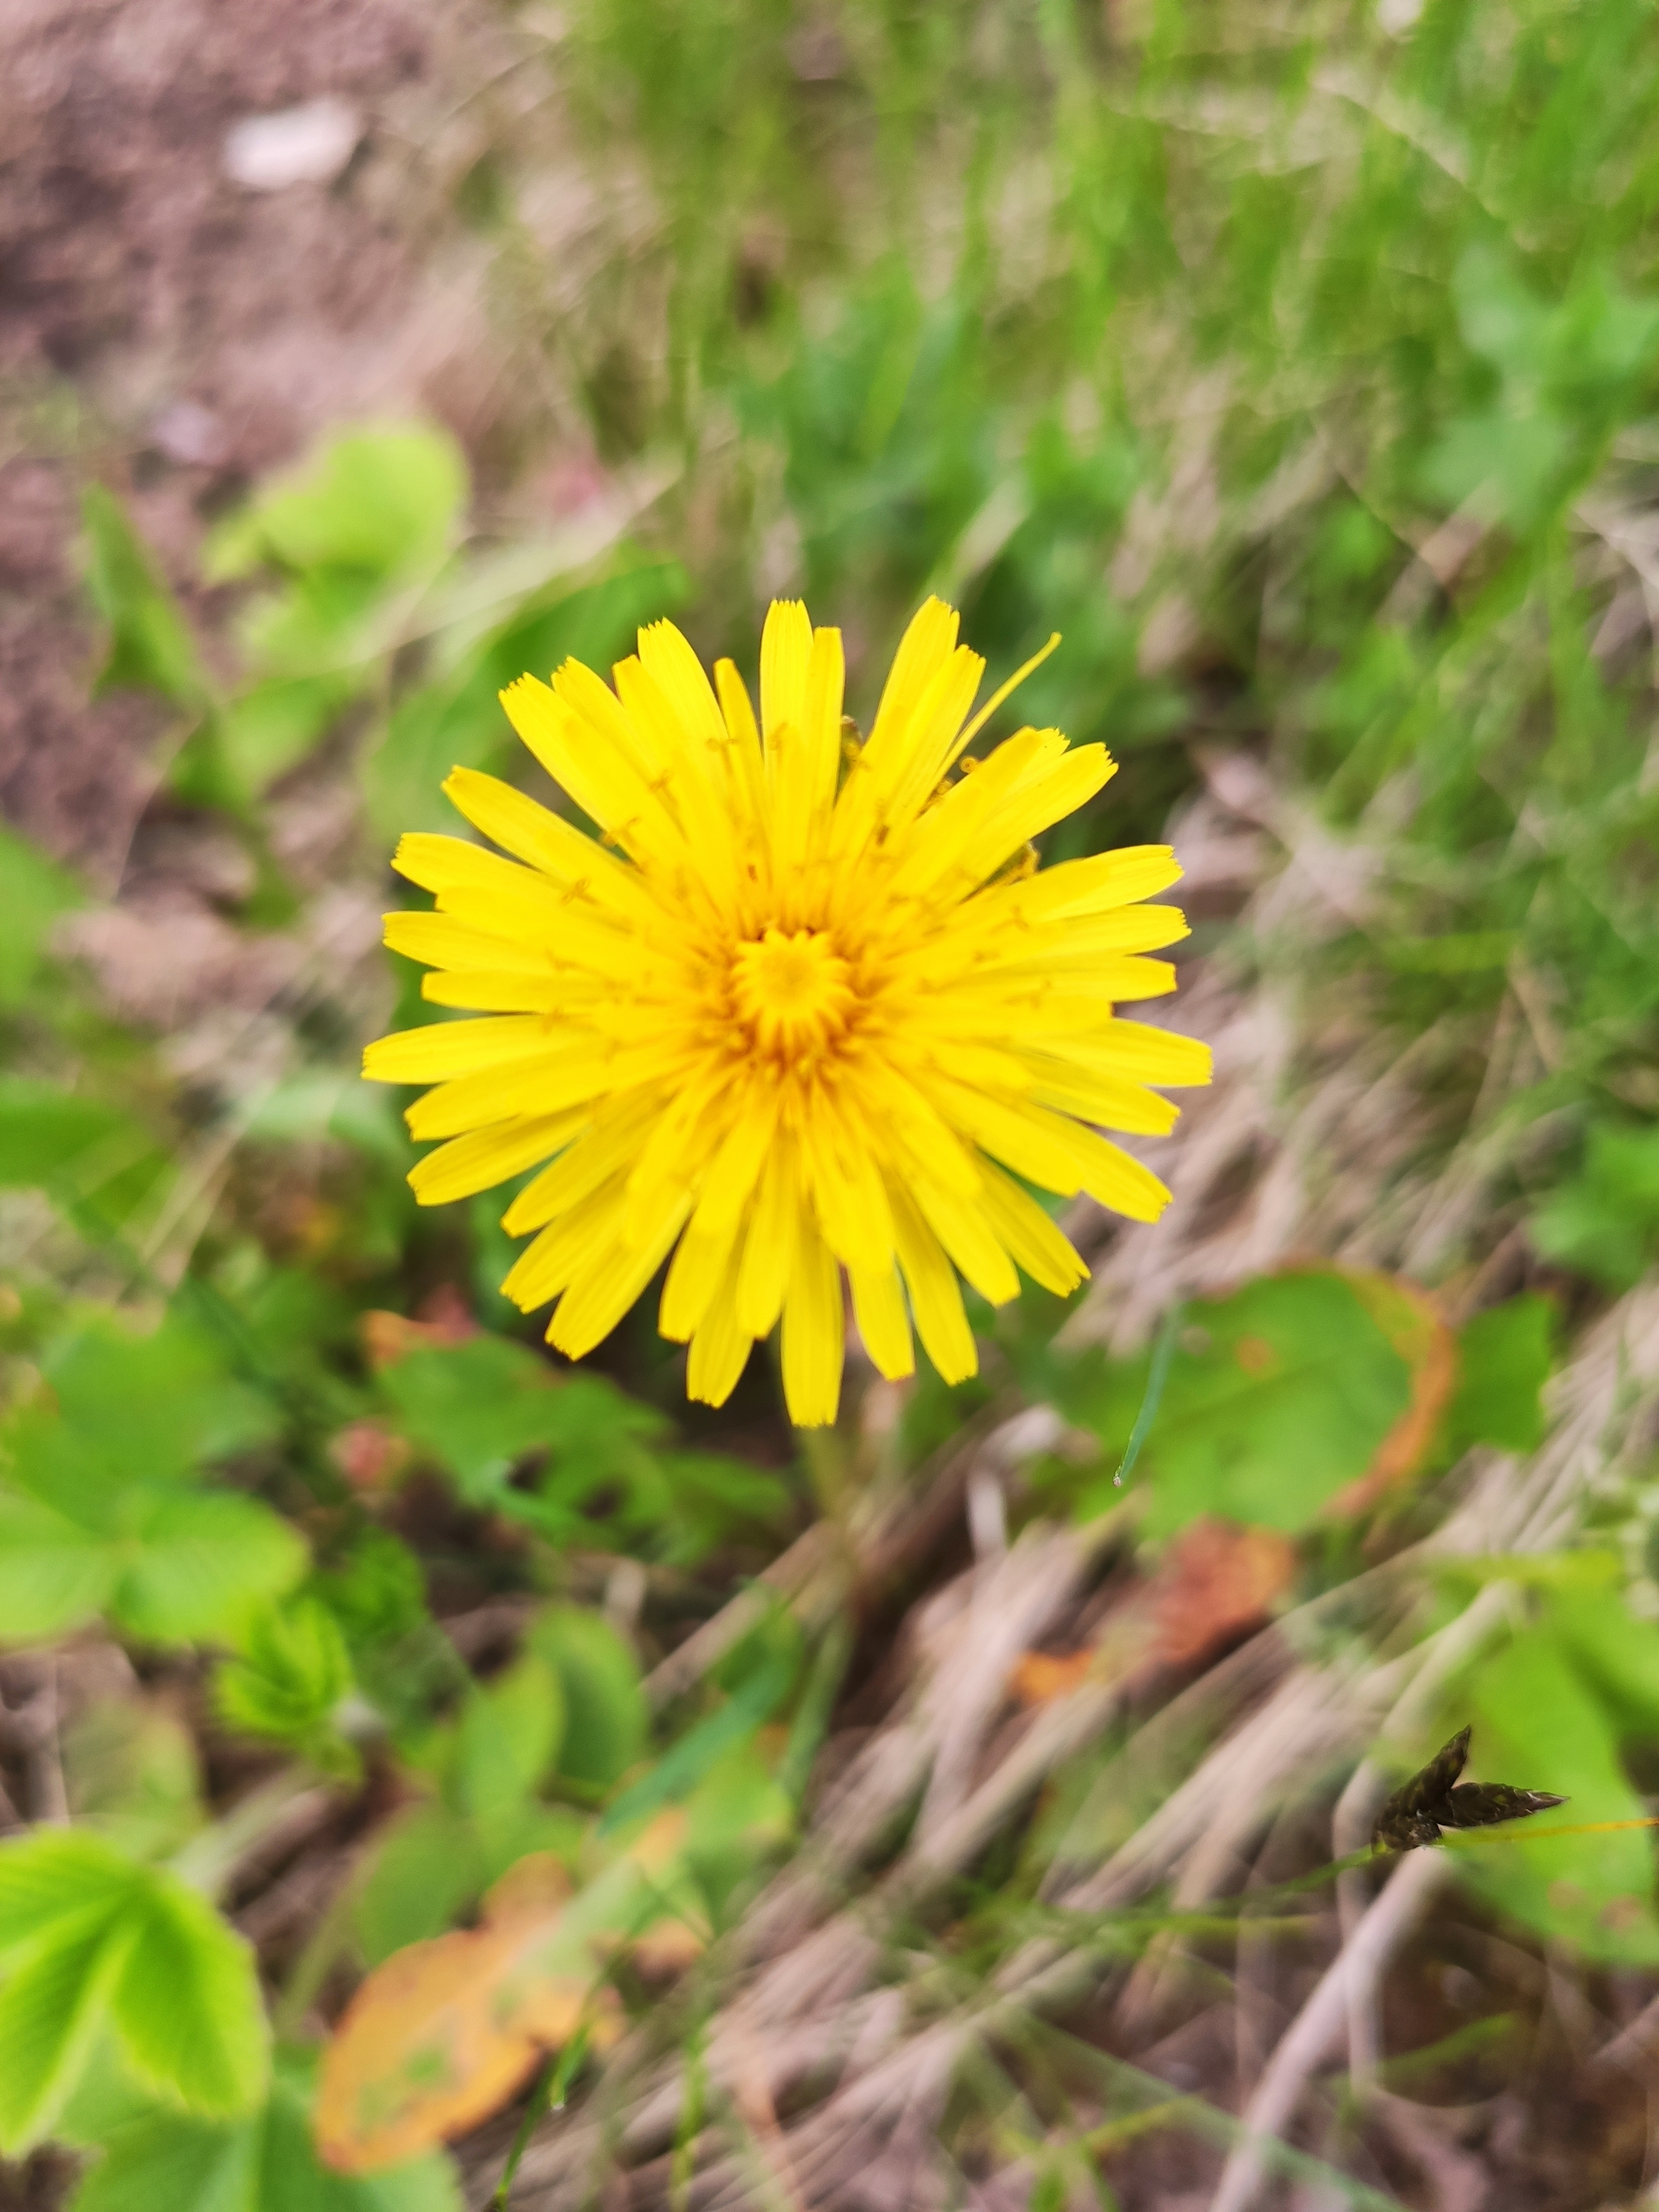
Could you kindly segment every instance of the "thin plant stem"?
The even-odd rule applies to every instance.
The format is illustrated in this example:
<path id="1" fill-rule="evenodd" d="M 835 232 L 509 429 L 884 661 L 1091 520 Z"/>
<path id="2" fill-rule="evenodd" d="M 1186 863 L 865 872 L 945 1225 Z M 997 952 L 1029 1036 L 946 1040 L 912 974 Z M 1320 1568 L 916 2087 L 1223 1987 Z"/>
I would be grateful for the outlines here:
<path id="1" fill-rule="evenodd" d="M 589 2026 L 580 2023 L 562 2051 L 550 2057 L 538 2075 L 516 2132 L 500 2180 L 489 2203 L 492 2212 L 505 2212 L 516 2172 L 537 2126 L 549 2112 L 563 2109 L 570 2083 L 586 2051 L 589 2038 Z"/>
<path id="2" fill-rule="evenodd" d="M 1115 1486 L 1121 1486 L 1133 1468 L 1161 1404 L 1185 1306 L 1179 1303 L 1168 1313 L 1154 1346 L 1143 1400 L 1121 1461 L 1113 1478 Z"/>

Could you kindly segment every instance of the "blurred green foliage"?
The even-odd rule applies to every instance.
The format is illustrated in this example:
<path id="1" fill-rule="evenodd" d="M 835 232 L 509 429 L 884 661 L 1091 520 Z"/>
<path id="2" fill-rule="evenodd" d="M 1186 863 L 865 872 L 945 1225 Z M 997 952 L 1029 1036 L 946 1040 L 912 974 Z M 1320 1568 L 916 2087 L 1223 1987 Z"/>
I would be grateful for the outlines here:
<path id="1" fill-rule="evenodd" d="M 1651 507 L 1659 455 L 1656 45 L 1637 0 L 1373 9 L 1322 5 L 1275 18 L 1200 0 L 1116 7 L 593 0 L 524 72 L 574 117 L 608 256 L 574 307 L 537 233 L 546 133 L 509 120 L 463 185 L 459 215 L 495 260 L 507 405 L 478 478 L 450 434 L 426 424 L 347 428 L 213 523 L 200 572 L 174 591 L 112 489 L 84 495 L 85 580 L 105 637 L 96 680 L 167 702 L 167 803 L 228 825 L 255 863 L 239 926 L 290 921 L 305 896 L 270 833 L 285 792 L 314 772 L 349 791 L 374 868 L 399 830 L 456 828 L 437 787 L 456 763 L 535 780 L 495 702 L 500 685 L 574 654 L 602 667 L 665 611 L 751 672 L 765 599 L 798 590 L 845 630 L 860 708 L 916 599 L 943 592 L 998 678 L 1060 629 L 1066 644 L 1021 693 L 1020 714 L 1111 744 L 1125 771 L 1046 857 L 1158 835 L 1216 752 L 1242 751 L 1324 841 L 1348 894 L 1316 957 L 1273 921 L 1227 939 L 1231 961 L 1412 1054 L 1432 1117 L 1418 1167 L 1477 1154 L 1490 1199 L 1460 1267 L 1499 1222 L 1554 1274 L 1459 1327 L 1454 1370 L 1388 1510 L 1408 1517 L 1469 1449 L 1535 1449 L 1571 1328 L 1650 1272 L 1659 1244 L 1659 783 L 1651 774 Z M 309 2058 L 283 2050 L 271 2074 L 247 1956 L 183 1877 L 215 1822 L 198 1736 L 331 1782 L 392 1786 L 339 1924 L 362 1963 L 455 1924 L 524 1853 L 549 1851 L 579 1878 L 663 1807 L 693 1808 L 702 1905 L 716 1922 L 791 1827 L 847 1659 L 845 1624 L 812 1644 L 781 1607 L 663 1711 L 599 1589 L 640 1573 L 695 1607 L 762 1567 L 799 1528 L 807 1486 L 676 1419 L 674 1354 L 622 1342 L 612 1373 L 571 1372 L 524 1340 L 500 1301 L 495 1200 L 431 1222 L 408 1199 L 403 1130 L 354 1074 L 360 1008 L 321 988 L 292 1012 L 293 1059 L 257 1097 L 216 1095 L 98 1006 L 54 935 L 88 893 L 67 869 L 0 834 L 0 1176 L 15 1300 L 0 1310 L 0 1634 L 19 1646 L 103 1627 L 147 1669 L 200 1668 L 200 1711 L 137 1694 L 93 1706 L 64 1739 L 72 1828 L 0 1844 L 0 2146 L 58 2133 L 93 2152 L 78 2208 L 445 2212 L 459 2200 L 442 2160 L 365 2181 L 324 2173 L 308 2148 Z M 1038 1297 L 986 1325 L 988 1376 L 957 1392 L 920 1377 L 894 1448 L 912 1468 L 1007 1386 L 1058 1408 L 1091 1455 L 1033 1470 L 1032 1503 L 1089 1517 L 1127 1498 L 1153 1547 L 1214 1516 L 1297 1538 L 1312 1571 L 1349 1571 L 1331 1516 L 1411 1412 L 1426 1370 L 1373 1294 L 1310 1265 L 1187 1307 L 1127 1489 L 1111 1480 L 1146 1400 L 1155 1353 L 1118 1361 L 1053 1342 L 1066 1309 Z M 1569 1794 L 1575 1819 L 1635 1817 L 1659 1729 L 1659 1640 L 1611 1553 L 1570 1548 L 1524 1574 L 1525 1617 L 1460 1677 L 1482 1771 Z M 1471 1851 L 1458 1867 L 1498 1911 L 1594 1960 L 1659 1960 L 1650 1841 L 1633 1833 Z M 507 453 L 548 436 L 528 399 L 562 380 L 556 422 L 598 486 L 539 537 L 495 516 Z M 434 1283 L 465 1284 L 479 1332 L 365 1358 L 365 1313 L 416 1314 Z M 471 1662 L 439 1623 L 503 1599 L 517 1608 L 511 1658 Z M 1038 1832 L 1082 1834 L 1093 1775 L 1069 1779 Z M 280 2001 L 291 2023 L 309 2001 L 303 1961 Z M 132 1962 L 163 1960 L 166 2017 Z M 302 1194 L 289 1226 L 250 1192 Z M 744 1417 L 774 1422 L 759 1360 Z M 404 1022 L 430 1017 L 394 961 Z"/>

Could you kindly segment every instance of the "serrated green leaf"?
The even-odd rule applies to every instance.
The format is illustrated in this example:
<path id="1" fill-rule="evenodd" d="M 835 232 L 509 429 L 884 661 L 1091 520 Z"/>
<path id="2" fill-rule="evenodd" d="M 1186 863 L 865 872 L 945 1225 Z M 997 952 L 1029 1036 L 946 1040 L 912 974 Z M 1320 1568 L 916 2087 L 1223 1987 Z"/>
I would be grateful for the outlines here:
<path id="1" fill-rule="evenodd" d="M 210 2115 L 231 2115 L 248 2111 L 260 2100 L 269 2076 L 269 2033 L 252 1948 L 203 1899 L 164 1872 L 146 1875 L 136 1935 L 112 1993 L 112 2015 L 127 2055 L 141 2075 L 191 2110 Z"/>
<path id="2" fill-rule="evenodd" d="M 310 2134 L 313 2063 L 308 2054 L 284 2053 L 278 2061 L 267 2104 L 246 2121 L 216 2124 L 167 2110 L 114 2108 L 110 2125 L 76 2136 L 100 2153 L 79 2180 L 69 2212 L 462 2212 L 453 2168 L 442 2155 L 432 2155 L 372 2176 L 340 2176 L 320 2165 Z"/>
<path id="3" fill-rule="evenodd" d="M 251 1617 L 243 1632 L 240 1654 L 222 1662 L 215 1677 L 213 1698 L 221 1718 L 229 1729 L 302 1746 L 327 1729 L 336 1708 L 352 1685 L 351 1666 L 343 1636 L 331 1613 L 319 1600 L 301 1596 L 281 1606 L 262 1606 Z"/>
<path id="4" fill-rule="evenodd" d="M 254 2186 L 259 2144 L 259 2130 L 251 2127 L 211 2127 L 171 2112 L 151 2112 L 111 2133 L 98 2159 L 83 2175 L 70 2203 L 70 2212 L 257 2212 Z"/>
<path id="5" fill-rule="evenodd" d="M 33 1498 L 0 1494 L 0 1642 L 25 1644 L 40 1642 L 95 1620 L 106 1606 L 121 1573 L 121 1561 L 113 1546 Z"/>
<path id="6" fill-rule="evenodd" d="M 74 1936 L 88 1919 L 112 1920 L 123 1908 L 143 1878 L 138 1869 L 108 1843 L 81 1829 L 40 1829 L 0 1844 L 0 1966 Z"/>
<path id="7" fill-rule="evenodd" d="M 70 1927 L 12 1968 L 0 1988 L 0 2147 L 10 2156 L 34 2144 L 48 2131 L 85 2061 L 139 1929 L 132 1911 L 118 1907 L 72 1916 Z"/>
<path id="8" fill-rule="evenodd" d="M 114 1480 L 176 1479 L 191 1474 L 202 1460 L 226 1456 L 268 1438 L 275 1431 L 276 1419 L 269 1403 L 227 1375 L 219 1347 L 175 1312 L 147 1333 L 138 1334 L 101 1316 L 47 1346 L 41 1364 L 56 1400 L 58 1418 L 81 1455 L 94 1460 Z"/>
<path id="9" fill-rule="evenodd" d="M 248 1614 L 260 1601 L 279 1595 L 300 1581 L 308 1563 L 305 1543 L 288 1522 L 256 1500 L 227 1493 L 196 1494 L 155 1491 L 134 1508 L 130 1535 L 123 1547 L 124 1565 L 109 1601 L 110 1617 L 127 1633 L 161 1644 L 234 1637 Z"/>

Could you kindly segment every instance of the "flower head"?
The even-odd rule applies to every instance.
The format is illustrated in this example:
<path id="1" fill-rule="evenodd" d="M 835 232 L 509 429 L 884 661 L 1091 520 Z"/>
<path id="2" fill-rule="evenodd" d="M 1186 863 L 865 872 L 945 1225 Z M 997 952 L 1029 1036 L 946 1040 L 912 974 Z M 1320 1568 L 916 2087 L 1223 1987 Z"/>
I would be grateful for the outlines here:
<path id="1" fill-rule="evenodd" d="M 930 599 L 904 635 L 866 743 L 842 720 L 842 641 L 795 604 L 774 604 L 762 637 L 759 722 L 733 664 L 719 662 L 712 685 L 684 637 L 666 621 L 646 629 L 611 687 L 573 659 L 546 685 L 526 674 L 501 696 L 529 750 L 603 832 L 599 842 L 501 781 L 457 768 L 443 788 L 498 852 L 439 835 L 405 836 L 393 865 L 436 896 L 436 911 L 388 916 L 387 945 L 430 967 L 423 995 L 481 1018 L 415 1029 L 369 1047 L 364 1073 L 378 1080 L 433 1085 L 407 1114 L 416 1138 L 443 1139 L 409 1178 L 423 1204 L 471 1195 L 545 1162 L 503 1216 L 509 1233 L 536 1232 L 502 1287 L 526 1311 L 556 1297 L 548 1340 L 574 1359 L 607 1335 L 670 1255 L 658 1325 L 689 1346 L 689 1394 L 718 1405 L 781 1316 L 784 1386 L 792 1419 L 805 1425 L 835 1419 L 843 1359 L 843 1269 L 862 1343 L 884 1376 L 913 1371 L 912 1325 L 947 1382 L 976 1370 L 957 1273 L 994 1304 L 1018 1294 L 1018 1271 L 1065 1295 L 1088 1270 L 1026 1184 L 1152 1220 L 1169 1197 L 1159 1180 L 1096 1129 L 1164 1133 L 1176 1109 L 1146 1085 L 1206 1082 L 1207 1049 L 1115 1011 L 1174 988 L 1171 967 L 1145 956 L 1187 933 L 1178 910 L 1142 902 L 1181 875 L 1168 847 L 1128 848 L 1037 872 L 1030 839 L 1091 798 L 1115 771 L 1105 749 L 1024 728 L 975 763 L 964 749 L 1012 684 L 969 720 L 985 663 L 957 642 L 958 616 Z"/>

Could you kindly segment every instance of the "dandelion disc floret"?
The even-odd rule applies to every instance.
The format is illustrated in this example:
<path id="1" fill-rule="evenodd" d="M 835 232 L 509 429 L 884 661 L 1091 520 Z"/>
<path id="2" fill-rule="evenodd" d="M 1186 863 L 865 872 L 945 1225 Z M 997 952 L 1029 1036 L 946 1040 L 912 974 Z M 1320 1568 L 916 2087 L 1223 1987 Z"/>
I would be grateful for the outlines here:
<path id="1" fill-rule="evenodd" d="M 1091 798 L 1115 771 L 1105 749 L 1027 727 L 975 763 L 964 750 L 1012 684 L 969 720 L 985 663 L 957 641 L 957 615 L 930 599 L 904 635 L 866 744 L 843 734 L 842 638 L 789 602 L 772 605 L 762 639 L 759 722 L 733 664 L 717 663 L 712 684 L 684 636 L 665 621 L 646 629 L 610 686 L 572 660 L 546 685 L 526 675 L 501 696 L 528 750 L 601 830 L 601 843 L 501 781 L 457 768 L 443 788 L 492 846 L 423 833 L 400 841 L 395 866 L 435 896 L 436 911 L 389 915 L 387 945 L 428 966 L 424 996 L 477 1016 L 394 1035 L 368 1048 L 368 1076 L 430 1087 L 407 1114 L 416 1139 L 441 1140 L 410 1176 L 423 1204 L 469 1196 L 540 1166 L 503 1215 L 509 1233 L 532 1235 L 502 1287 L 526 1311 L 556 1299 L 548 1340 L 574 1359 L 605 1338 L 669 1259 L 658 1325 L 689 1347 L 689 1394 L 723 1403 L 754 1345 L 781 1321 L 785 1395 L 797 1424 L 834 1419 L 843 1361 L 844 1274 L 861 1341 L 884 1376 L 913 1371 L 913 1329 L 947 1382 L 976 1370 L 959 1278 L 997 1304 L 1018 1294 L 1018 1271 L 1064 1296 L 1088 1271 L 1027 1185 L 1152 1220 L 1169 1196 L 1152 1173 L 1098 1132 L 1167 1133 L 1176 1110 L 1151 1086 L 1207 1082 L 1206 1048 L 1115 1011 L 1174 988 L 1173 969 L 1147 956 L 1187 933 L 1176 908 L 1144 902 L 1181 875 L 1168 847 L 1130 848 L 1036 872 L 1030 840 Z"/>

